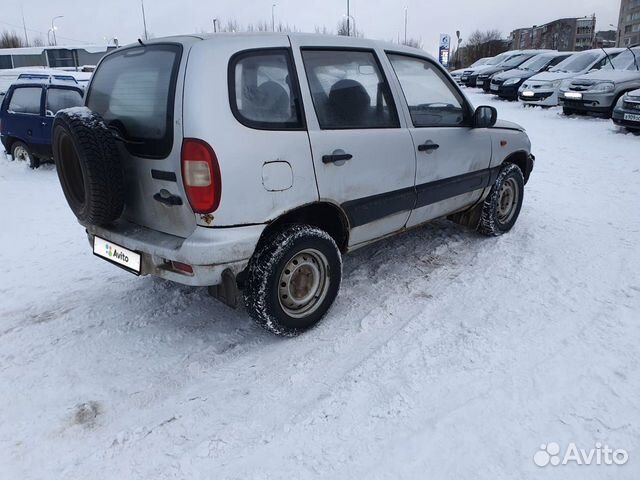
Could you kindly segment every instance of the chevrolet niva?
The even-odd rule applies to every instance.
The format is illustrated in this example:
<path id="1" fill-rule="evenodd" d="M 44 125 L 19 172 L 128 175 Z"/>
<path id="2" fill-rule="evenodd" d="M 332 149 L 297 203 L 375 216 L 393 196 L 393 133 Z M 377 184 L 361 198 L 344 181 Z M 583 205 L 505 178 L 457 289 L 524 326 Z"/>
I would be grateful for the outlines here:
<path id="1" fill-rule="evenodd" d="M 514 226 L 523 204 L 524 188 L 534 164 L 530 141 L 521 126 L 498 119 L 493 107 L 474 108 L 445 70 L 424 51 L 364 39 L 296 34 L 217 34 L 212 37 L 187 36 L 159 39 L 122 48 L 105 56 L 97 68 L 85 97 L 85 106 L 58 113 L 54 128 L 54 153 L 59 178 L 68 203 L 87 233 L 95 255 L 136 274 L 156 276 L 186 285 L 211 287 L 211 292 L 232 306 L 243 300 L 246 310 L 260 325 L 277 335 L 294 336 L 315 326 L 334 303 L 341 283 L 343 254 L 437 218 L 447 217 L 491 237 L 504 234 Z"/>

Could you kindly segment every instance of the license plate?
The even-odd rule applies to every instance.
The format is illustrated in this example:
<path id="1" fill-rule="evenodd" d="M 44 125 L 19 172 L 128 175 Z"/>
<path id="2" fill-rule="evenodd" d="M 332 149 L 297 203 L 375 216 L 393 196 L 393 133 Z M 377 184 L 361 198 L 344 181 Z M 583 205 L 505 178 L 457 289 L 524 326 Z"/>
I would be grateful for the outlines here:
<path id="1" fill-rule="evenodd" d="M 141 271 L 141 255 L 105 239 L 95 236 L 94 238 L 93 251 L 94 255 L 113 263 L 137 275 L 139 275 Z"/>
<path id="2" fill-rule="evenodd" d="M 478 80 L 477 79 L 476 84 L 478 87 L 480 86 L 483 86 L 484 85 L 484 81 L 482 80 Z"/>
<path id="3" fill-rule="evenodd" d="M 534 97 L 534 92 L 530 91 L 524 91 L 523 93 L 522 91 L 522 96 L 525 97 Z"/>
<path id="4" fill-rule="evenodd" d="M 578 92 L 565 92 L 564 96 L 569 99 L 580 100 L 583 98 L 583 94 Z"/>
<path id="5" fill-rule="evenodd" d="M 624 120 L 629 121 L 640 122 L 640 115 L 634 114 L 624 114 Z"/>
<path id="6" fill-rule="evenodd" d="M 492 91 L 497 91 L 499 90 L 499 86 L 497 85 L 492 84 L 491 87 L 490 87 Z"/>

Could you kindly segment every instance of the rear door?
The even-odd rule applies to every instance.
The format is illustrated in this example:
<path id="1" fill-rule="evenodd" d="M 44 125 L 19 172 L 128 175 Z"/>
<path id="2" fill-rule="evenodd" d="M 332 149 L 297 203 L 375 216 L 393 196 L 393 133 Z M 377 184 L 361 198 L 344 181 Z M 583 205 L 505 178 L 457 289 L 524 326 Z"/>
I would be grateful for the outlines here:
<path id="1" fill-rule="evenodd" d="M 344 47 L 344 42 L 324 37 L 293 37 L 292 41 L 301 82 L 320 199 L 340 205 L 348 216 L 351 228 L 350 247 L 403 229 L 415 202 L 414 178 L 416 161 L 410 134 L 401 120 L 387 78 L 389 73 L 379 60 L 379 54 L 373 46 L 369 49 Z M 331 42 L 336 42 L 336 47 L 328 46 Z"/>
<path id="2" fill-rule="evenodd" d="M 408 223 L 409 227 L 452 213 L 470 205 L 479 200 L 490 179 L 490 166 L 492 150 L 490 132 L 486 129 L 475 129 L 471 127 L 473 110 L 459 90 L 440 67 L 430 59 L 398 53 L 389 53 L 388 57 L 396 75 L 396 79 L 406 99 L 403 103 L 404 111 L 411 123 L 410 131 L 417 156 L 416 183 L 416 206 Z"/>
<path id="3" fill-rule="evenodd" d="M 12 91 L 7 105 L 6 122 L 6 128 L 7 136 L 19 139 L 29 145 L 36 145 L 41 142 L 41 121 L 43 88 L 39 86 L 21 86 L 16 88 Z"/>
<path id="4" fill-rule="evenodd" d="M 184 73 L 190 44 L 197 40 L 188 40 L 180 43 L 152 43 L 118 50 L 103 58 L 93 77 L 87 93 L 86 104 L 90 109 L 102 115 L 106 123 L 123 140 L 118 142 L 125 173 L 125 207 L 124 218 L 133 223 L 155 230 L 182 237 L 188 237 L 196 227 L 195 216 L 188 202 L 181 179 L 182 115 L 182 97 Z"/>

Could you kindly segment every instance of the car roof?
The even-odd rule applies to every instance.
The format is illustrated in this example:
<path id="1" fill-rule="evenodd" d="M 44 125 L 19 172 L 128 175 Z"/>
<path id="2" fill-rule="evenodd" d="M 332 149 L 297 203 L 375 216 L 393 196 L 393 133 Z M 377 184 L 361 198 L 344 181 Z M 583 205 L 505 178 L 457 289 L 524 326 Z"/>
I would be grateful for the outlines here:
<path id="1" fill-rule="evenodd" d="M 165 43 L 169 41 L 181 43 L 198 39 L 208 41 L 217 40 L 221 41 L 225 38 L 244 38 L 251 39 L 255 41 L 261 38 L 267 38 L 280 37 L 290 39 L 295 39 L 299 42 L 304 44 L 306 39 L 315 46 L 319 44 L 318 39 L 323 39 L 327 47 L 344 46 L 358 48 L 382 48 L 386 50 L 391 50 L 395 52 L 418 55 L 432 59 L 435 58 L 424 50 L 410 47 L 391 42 L 358 37 L 290 32 L 285 33 L 277 32 L 247 32 L 238 33 L 223 32 L 219 33 L 196 35 L 183 35 L 158 38 L 143 42 L 147 44 Z M 133 43 L 122 48 L 134 47 L 139 45 L 139 43 Z M 110 54 L 114 54 L 113 50 Z"/>

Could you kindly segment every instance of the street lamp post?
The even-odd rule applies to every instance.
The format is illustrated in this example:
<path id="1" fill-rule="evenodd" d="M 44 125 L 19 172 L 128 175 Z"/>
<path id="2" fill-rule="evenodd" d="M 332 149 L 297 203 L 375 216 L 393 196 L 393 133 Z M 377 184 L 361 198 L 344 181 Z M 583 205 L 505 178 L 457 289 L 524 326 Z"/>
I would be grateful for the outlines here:
<path id="1" fill-rule="evenodd" d="M 277 5 L 278 4 L 272 4 L 272 31 L 275 32 L 275 9 Z"/>
<path id="2" fill-rule="evenodd" d="M 407 42 L 407 33 L 408 15 L 408 7 L 405 7 L 405 14 L 404 33 L 404 43 L 406 46 Z"/>
<path id="3" fill-rule="evenodd" d="M 353 25 L 353 29 L 354 35 L 352 36 L 356 36 L 357 34 L 356 22 L 355 17 L 354 17 L 351 15 L 345 16 L 347 15 L 343 16 L 347 19 L 348 24 L 348 28 L 351 22 Z M 348 35 L 349 37 L 350 35 L 350 33 L 348 29 Z"/>
<path id="4" fill-rule="evenodd" d="M 350 17 L 351 19 L 350 10 L 350 0 L 347 0 L 347 15 L 346 13 L 347 21 L 347 36 L 349 36 L 351 35 L 350 24 Z"/>
<path id="5" fill-rule="evenodd" d="M 215 18 L 213 20 L 214 33 L 217 33 L 217 26 L 218 20 L 219 19 Z"/>
<path id="6" fill-rule="evenodd" d="M 56 33 L 55 33 L 57 29 L 54 24 L 55 20 L 65 17 L 61 15 L 62 16 L 57 16 L 53 18 L 52 17 L 51 26 L 51 31 L 53 35 L 53 42 L 54 46 L 57 46 L 57 42 Z"/>

